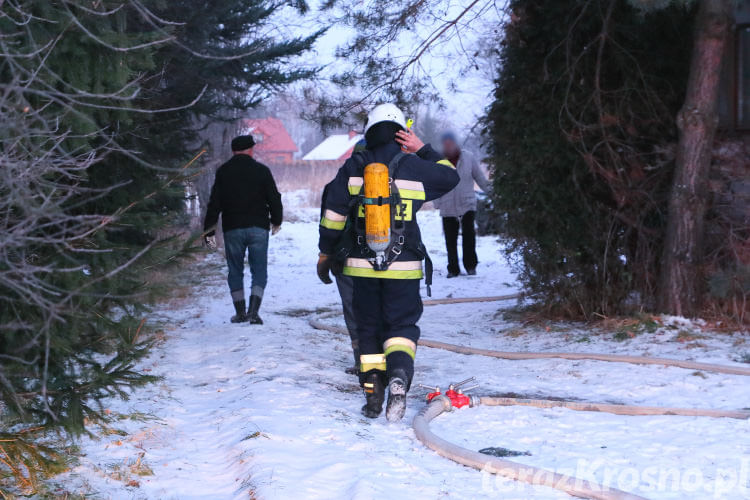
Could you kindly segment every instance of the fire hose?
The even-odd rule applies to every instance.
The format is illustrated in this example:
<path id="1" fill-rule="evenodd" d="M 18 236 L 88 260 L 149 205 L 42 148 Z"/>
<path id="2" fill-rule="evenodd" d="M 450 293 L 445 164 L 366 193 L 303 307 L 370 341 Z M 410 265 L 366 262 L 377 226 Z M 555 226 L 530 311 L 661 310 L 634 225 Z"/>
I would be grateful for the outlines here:
<path id="1" fill-rule="evenodd" d="M 712 409 L 674 408 L 555 400 L 500 397 L 468 397 L 455 387 L 474 379 L 470 379 L 449 388 L 443 395 L 437 387 L 428 397 L 429 404 L 414 418 L 413 428 L 418 439 L 426 446 L 441 455 L 458 463 L 515 480 L 524 481 L 531 484 L 548 486 L 578 497 L 600 500 L 645 500 L 642 497 L 570 476 L 564 475 L 475 452 L 449 442 L 431 432 L 429 425 L 434 418 L 457 407 L 482 405 L 493 406 L 525 406 L 541 408 L 561 407 L 577 411 L 595 411 L 634 416 L 653 415 L 674 415 L 745 419 L 750 418 L 750 412 Z M 420 338 L 418 345 L 469 355 L 480 355 L 511 360 L 549 359 L 588 360 L 637 364 L 671 366 L 688 369 L 737 375 L 750 376 L 750 368 L 704 363 L 675 359 L 586 353 L 549 352 L 508 352 L 474 348 Z M 426 300 L 424 305 L 496 301 L 517 298 L 518 294 L 508 296 Z M 309 322 L 313 328 L 341 334 L 348 334 L 345 328 L 329 325 L 312 318 Z"/>
<path id="2" fill-rule="evenodd" d="M 670 366 L 694 370 L 737 375 L 750 376 L 750 368 L 735 366 L 706 363 L 666 358 L 603 354 L 593 353 L 553 352 L 525 352 L 497 351 L 463 346 L 420 338 L 417 345 L 469 355 L 479 355 L 510 360 L 520 360 L 551 359 L 555 358 L 571 360 L 589 360 L 609 362 L 618 362 L 643 365 L 655 365 Z M 341 334 L 348 334 L 345 328 L 328 325 L 320 321 L 312 319 L 308 322 L 313 328 Z"/>
<path id="3" fill-rule="evenodd" d="M 416 436 L 426 446 L 442 456 L 464 465 L 511 479 L 554 488 L 574 496 L 599 500 L 643 500 L 645 498 L 618 490 L 607 488 L 592 482 L 499 458 L 493 457 L 458 446 L 443 439 L 433 433 L 429 425 L 432 420 L 443 413 L 452 410 L 453 404 L 447 396 L 439 396 L 422 409 L 413 421 L 413 428 Z"/>
<path id="4" fill-rule="evenodd" d="M 511 294 L 499 296 L 475 297 L 453 298 L 431 299 L 423 300 L 423 306 L 430 306 L 448 304 L 471 303 L 491 302 L 509 300 L 521 298 L 525 295 L 517 293 L 515 294 Z"/>

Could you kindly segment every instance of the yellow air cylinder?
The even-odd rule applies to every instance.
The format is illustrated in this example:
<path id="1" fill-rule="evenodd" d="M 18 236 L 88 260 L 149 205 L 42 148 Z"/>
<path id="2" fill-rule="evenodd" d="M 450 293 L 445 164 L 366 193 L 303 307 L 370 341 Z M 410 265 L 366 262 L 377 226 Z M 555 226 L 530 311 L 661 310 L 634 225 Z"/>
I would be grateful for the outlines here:
<path id="1" fill-rule="evenodd" d="M 391 221 L 390 204 L 388 200 L 390 193 L 389 174 L 387 166 L 381 163 L 371 163 L 366 166 L 364 172 L 364 195 L 369 201 L 365 206 L 365 218 L 366 244 L 377 253 L 385 252 L 390 242 L 391 228 Z M 378 204 L 378 200 L 382 200 L 382 204 Z"/>

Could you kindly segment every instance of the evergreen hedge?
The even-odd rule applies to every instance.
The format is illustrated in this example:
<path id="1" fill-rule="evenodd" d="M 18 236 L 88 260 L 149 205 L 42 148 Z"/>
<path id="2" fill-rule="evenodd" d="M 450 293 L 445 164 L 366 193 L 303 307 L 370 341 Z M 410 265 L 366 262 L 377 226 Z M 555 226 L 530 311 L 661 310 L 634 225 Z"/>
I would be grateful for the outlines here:
<path id="1" fill-rule="evenodd" d="M 658 265 L 664 231 L 668 194 L 674 166 L 672 153 L 676 139 L 675 117 L 683 102 L 692 42 L 694 7 L 679 2 L 662 9 L 643 12 L 626 0 L 608 1 L 552 0 L 511 0 L 510 15 L 499 50 L 501 69 L 495 84 L 495 99 L 488 111 L 487 127 L 494 178 L 494 200 L 497 211 L 507 214 L 505 239 L 507 252 L 515 260 L 522 281 L 530 292 L 539 293 L 549 307 L 568 316 L 609 315 L 653 306 Z"/>

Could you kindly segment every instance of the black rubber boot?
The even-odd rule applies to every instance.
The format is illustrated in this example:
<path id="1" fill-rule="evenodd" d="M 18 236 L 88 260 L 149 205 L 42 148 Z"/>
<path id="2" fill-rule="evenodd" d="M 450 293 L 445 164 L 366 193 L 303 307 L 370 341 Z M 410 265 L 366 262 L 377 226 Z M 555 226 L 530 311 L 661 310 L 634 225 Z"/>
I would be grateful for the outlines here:
<path id="1" fill-rule="evenodd" d="M 383 404 L 385 397 L 385 389 L 382 374 L 375 372 L 377 373 L 372 373 L 367 376 L 363 385 L 366 400 L 366 404 L 362 408 L 362 414 L 368 418 L 376 418 L 381 414 Z"/>
<path id="2" fill-rule="evenodd" d="M 241 323 L 247 321 L 247 316 L 245 312 L 245 299 L 233 302 L 235 308 L 236 314 L 229 320 L 233 323 Z"/>
<path id="3" fill-rule="evenodd" d="M 408 388 L 406 378 L 406 373 L 401 370 L 395 370 L 389 381 L 388 387 L 389 391 L 386 409 L 386 417 L 389 422 L 393 422 L 400 421 L 404 416 L 406 409 L 406 395 Z"/>
<path id="4" fill-rule="evenodd" d="M 258 314 L 262 301 L 262 297 L 255 295 L 251 295 L 250 300 L 250 304 L 247 313 L 248 321 L 252 324 L 262 325 L 263 321 Z"/>

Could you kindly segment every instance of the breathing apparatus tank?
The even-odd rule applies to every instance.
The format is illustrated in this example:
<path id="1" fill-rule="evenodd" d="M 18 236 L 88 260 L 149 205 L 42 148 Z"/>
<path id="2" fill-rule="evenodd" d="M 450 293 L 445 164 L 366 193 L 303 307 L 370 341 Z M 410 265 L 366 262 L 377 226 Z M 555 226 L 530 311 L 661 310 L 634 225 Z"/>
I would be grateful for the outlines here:
<path id="1" fill-rule="evenodd" d="M 376 254 L 375 259 L 376 269 L 385 263 L 385 253 L 391 242 L 391 196 L 389 173 L 388 167 L 381 163 L 369 163 L 364 170 L 364 201 L 366 244 Z"/>

